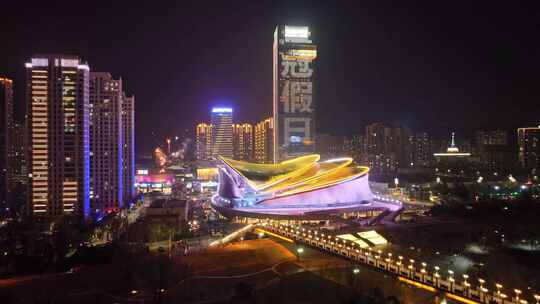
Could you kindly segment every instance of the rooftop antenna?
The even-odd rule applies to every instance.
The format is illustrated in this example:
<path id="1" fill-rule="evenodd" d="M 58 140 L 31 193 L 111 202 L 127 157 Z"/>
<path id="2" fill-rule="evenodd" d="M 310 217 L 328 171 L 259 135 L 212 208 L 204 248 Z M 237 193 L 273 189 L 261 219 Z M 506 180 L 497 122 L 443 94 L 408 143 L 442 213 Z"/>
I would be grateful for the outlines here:
<path id="1" fill-rule="evenodd" d="M 455 142 L 455 132 L 452 132 L 451 135 L 451 143 L 449 147 L 447 148 L 447 152 L 450 153 L 455 153 L 459 152 L 459 149 L 456 147 Z"/>

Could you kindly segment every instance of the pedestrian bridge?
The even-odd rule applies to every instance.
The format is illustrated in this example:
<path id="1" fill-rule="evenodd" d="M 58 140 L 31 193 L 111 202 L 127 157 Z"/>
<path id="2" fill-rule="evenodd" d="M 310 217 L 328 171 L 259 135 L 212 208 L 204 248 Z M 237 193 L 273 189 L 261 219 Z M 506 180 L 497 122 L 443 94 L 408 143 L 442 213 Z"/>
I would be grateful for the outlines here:
<path id="1" fill-rule="evenodd" d="M 434 292 L 442 292 L 448 298 L 469 304 L 479 303 L 488 304 L 515 304 L 540 303 L 540 295 L 524 295 L 520 289 L 514 289 L 512 294 L 507 294 L 503 292 L 501 284 L 497 283 L 491 288 L 484 279 L 478 278 L 473 282 L 466 273 L 457 278 L 452 270 L 443 271 L 437 266 L 431 268 L 425 263 L 418 264 L 412 259 L 408 259 L 402 256 L 397 256 L 390 252 L 385 253 L 380 250 L 375 250 L 364 241 L 359 233 L 357 238 L 355 235 L 331 235 L 316 229 L 311 230 L 297 225 L 285 225 L 271 221 L 265 221 L 254 226 L 257 231 L 266 232 L 270 235 L 291 242 L 303 243 L 311 247 L 349 259 L 359 264 L 366 265 L 391 274 L 397 276 L 400 281 Z M 364 238 L 370 238 L 375 241 L 381 242 L 380 236 L 375 231 L 364 234 Z"/>

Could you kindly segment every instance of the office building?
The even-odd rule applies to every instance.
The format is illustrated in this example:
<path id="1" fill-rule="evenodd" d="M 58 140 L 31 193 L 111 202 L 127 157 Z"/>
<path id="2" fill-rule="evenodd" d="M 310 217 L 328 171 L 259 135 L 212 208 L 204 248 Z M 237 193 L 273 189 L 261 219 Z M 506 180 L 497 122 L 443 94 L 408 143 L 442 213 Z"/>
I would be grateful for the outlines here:
<path id="1" fill-rule="evenodd" d="M 27 184 L 27 179 L 28 175 L 27 170 L 25 155 L 26 138 L 25 133 L 26 131 L 23 125 L 19 123 L 14 123 L 13 127 L 12 136 L 10 136 L 10 147 L 11 157 L 9 162 L 11 169 L 10 179 L 10 183 L 16 183 Z"/>
<path id="2" fill-rule="evenodd" d="M 399 127 L 393 127 L 380 123 L 374 123 L 367 126 L 365 138 L 366 144 L 366 153 L 364 162 L 368 164 L 374 174 L 387 174 L 395 172 L 400 166 L 404 166 L 407 160 L 407 140 L 409 132 L 405 128 Z"/>
<path id="3" fill-rule="evenodd" d="M 460 150 L 456 144 L 455 135 L 452 131 L 450 143 L 444 152 L 438 152 L 433 154 L 434 158 L 435 167 L 437 172 L 443 172 L 446 174 L 457 174 L 461 175 L 467 171 L 473 171 L 477 170 L 473 166 L 471 155 L 471 153 Z"/>
<path id="4" fill-rule="evenodd" d="M 92 209 L 99 213 L 122 207 L 124 190 L 123 175 L 123 146 L 122 111 L 123 91 L 121 79 L 113 79 L 110 73 L 100 72 L 90 72 L 90 79 L 90 192 L 92 200 Z"/>
<path id="5" fill-rule="evenodd" d="M 519 163 L 523 169 L 527 170 L 529 173 L 538 174 L 538 170 L 540 167 L 540 126 L 538 127 L 530 127 L 518 128 L 517 132 L 518 140 L 518 159 Z"/>
<path id="6" fill-rule="evenodd" d="M 211 159 L 212 153 L 212 125 L 204 123 L 199 123 L 196 128 L 196 159 L 199 161 L 207 161 Z"/>
<path id="7" fill-rule="evenodd" d="M 308 26 L 297 26 L 281 25 L 276 27 L 274 34 L 273 53 L 273 108 L 274 130 L 274 162 L 279 162 L 286 159 L 314 152 L 315 148 L 314 141 L 316 136 L 315 127 L 314 86 L 313 88 L 314 68 L 313 63 L 317 56 L 317 48 L 311 39 L 311 33 Z"/>
<path id="8" fill-rule="evenodd" d="M 320 155 L 322 159 L 326 159 L 336 157 L 340 157 L 344 155 L 344 145 L 345 141 L 344 137 L 340 136 L 336 136 L 328 134 L 317 134 L 315 147 L 316 152 Z"/>
<path id="9" fill-rule="evenodd" d="M 25 145 L 26 147 L 25 139 L 26 139 L 24 126 L 18 123 L 14 123 L 13 130 L 10 134 L 10 154 L 8 164 L 9 173 L 8 180 L 9 201 L 8 206 L 12 214 L 23 213 L 26 206 L 28 177 L 26 162 Z"/>
<path id="10" fill-rule="evenodd" d="M 233 132 L 233 153 L 234 159 L 241 160 L 253 160 L 253 126 L 247 122 L 242 124 L 232 124 Z"/>
<path id="11" fill-rule="evenodd" d="M 123 149 L 122 153 L 123 159 L 123 194 L 124 200 L 128 200 L 135 196 L 135 96 L 127 97 L 123 92 L 122 107 L 122 112 L 121 116 L 122 120 L 122 139 Z"/>
<path id="12" fill-rule="evenodd" d="M 273 118 L 268 118 L 256 124 L 255 128 L 254 153 L 254 158 L 255 162 L 262 163 L 273 163 L 273 138 L 274 140 L 273 131 Z"/>
<path id="13" fill-rule="evenodd" d="M 343 141 L 343 151 L 344 155 L 351 157 L 357 162 L 360 163 L 365 159 L 366 151 L 366 139 L 365 135 L 356 134 L 351 136 L 345 137 Z"/>
<path id="14" fill-rule="evenodd" d="M 232 158 L 233 156 L 233 112 L 232 108 L 213 108 L 211 113 L 212 137 L 211 145 L 212 149 L 212 157 L 215 158 L 218 156 L 222 156 Z"/>
<path id="15" fill-rule="evenodd" d="M 432 163 L 433 157 L 431 146 L 432 145 L 430 136 L 425 132 L 421 132 L 414 134 L 410 134 L 407 136 L 408 140 L 405 147 L 408 159 L 407 160 L 407 165 L 412 168 L 415 167 L 426 168 L 430 167 Z"/>
<path id="16" fill-rule="evenodd" d="M 27 143 L 27 154 L 29 182 L 28 195 L 28 212 L 34 216 L 50 218 L 65 215 L 88 216 L 90 211 L 89 190 L 90 175 L 89 153 L 89 67 L 76 56 L 50 55 L 38 55 L 33 57 L 26 63 Z"/>
<path id="17" fill-rule="evenodd" d="M 4 207 L 8 204 L 10 193 L 9 181 L 13 172 L 12 162 L 13 156 L 11 138 L 13 134 L 14 121 L 13 116 L 14 115 L 13 108 L 13 84 L 11 79 L 0 77 L 0 110 L 1 108 L 0 117 L 0 207 Z"/>
<path id="18" fill-rule="evenodd" d="M 475 133 L 476 154 L 482 167 L 482 168 L 493 171 L 503 171 L 507 169 L 511 166 L 510 161 L 508 134 L 506 130 L 480 130 Z"/>

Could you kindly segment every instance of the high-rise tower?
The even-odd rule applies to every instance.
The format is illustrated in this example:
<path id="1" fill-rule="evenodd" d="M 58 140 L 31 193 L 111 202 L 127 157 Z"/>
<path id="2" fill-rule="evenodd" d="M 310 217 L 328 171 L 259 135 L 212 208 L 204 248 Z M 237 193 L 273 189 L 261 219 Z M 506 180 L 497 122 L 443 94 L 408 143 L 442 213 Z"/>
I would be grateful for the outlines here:
<path id="1" fill-rule="evenodd" d="M 235 159 L 240 160 L 252 160 L 253 156 L 253 125 L 246 123 L 241 124 L 233 124 L 233 155 Z"/>
<path id="2" fill-rule="evenodd" d="M 518 128 L 517 132 L 518 140 L 518 160 L 522 168 L 526 169 L 527 171 L 536 175 L 540 169 L 540 126 L 538 127 L 528 127 Z"/>
<path id="3" fill-rule="evenodd" d="M 259 163 L 273 163 L 273 125 L 273 118 L 268 118 L 256 124 L 255 128 L 254 141 L 254 160 Z"/>
<path id="4" fill-rule="evenodd" d="M 212 157 L 222 156 L 230 158 L 234 157 L 233 156 L 233 112 L 232 108 L 213 108 L 211 117 L 212 131 Z"/>
<path id="5" fill-rule="evenodd" d="M 123 93 L 122 110 L 122 137 L 123 150 L 122 154 L 123 158 L 123 195 L 124 199 L 131 199 L 135 194 L 135 126 L 135 96 L 126 97 Z"/>
<path id="6" fill-rule="evenodd" d="M 314 68 L 313 63 L 317 56 L 317 48 L 311 39 L 311 33 L 308 26 L 297 26 L 281 25 L 275 28 L 273 48 L 273 108 L 274 130 L 274 163 L 285 159 L 314 152 L 315 129 L 314 86 L 313 88 Z"/>
<path id="7" fill-rule="evenodd" d="M 110 73 L 98 72 L 90 72 L 90 164 L 91 192 L 93 200 L 92 208 L 102 211 L 121 207 L 123 202 L 123 176 L 123 154 L 122 103 L 123 99 L 122 80 L 113 79 Z"/>
<path id="8" fill-rule="evenodd" d="M 14 124 L 13 117 L 13 93 L 12 80 L 6 78 L 0 77 L 0 158 L 0 207 L 6 207 L 9 199 L 9 183 L 13 170 L 13 164 L 11 163 L 14 151 L 12 151 L 12 140 Z"/>
<path id="9" fill-rule="evenodd" d="M 196 159 L 200 161 L 205 160 L 210 160 L 212 152 L 212 124 L 200 123 L 196 127 Z"/>
<path id="10" fill-rule="evenodd" d="M 28 200 L 28 211 L 33 215 L 39 217 L 51 217 L 63 215 L 88 216 L 90 210 L 89 193 L 89 67 L 76 56 L 52 55 L 38 55 L 31 58 L 26 64 L 26 84 L 28 148 L 27 154 L 29 179 Z"/>

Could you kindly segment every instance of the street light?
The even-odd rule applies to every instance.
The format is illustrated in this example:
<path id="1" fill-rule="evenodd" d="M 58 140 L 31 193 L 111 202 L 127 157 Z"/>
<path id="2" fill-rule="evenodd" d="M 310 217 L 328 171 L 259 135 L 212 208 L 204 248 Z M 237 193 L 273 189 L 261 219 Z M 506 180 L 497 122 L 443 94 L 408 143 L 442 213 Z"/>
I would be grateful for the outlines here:
<path id="1" fill-rule="evenodd" d="M 503 288 L 503 285 L 499 283 L 496 283 L 495 285 L 497 289 L 497 294 L 499 297 L 501 293 L 501 289 Z"/>
<path id="2" fill-rule="evenodd" d="M 534 298 L 536 302 L 536 304 L 539 304 L 540 302 L 540 295 L 536 294 L 535 293 Z"/>
<path id="3" fill-rule="evenodd" d="M 415 260 L 413 259 L 411 259 L 409 260 L 410 264 L 408 268 L 412 271 L 414 272 L 415 271 L 414 268 L 414 264 Z"/>
<path id="4" fill-rule="evenodd" d="M 303 247 L 298 247 L 296 251 L 297 253 L 297 258 L 298 262 L 300 260 L 300 256 L 304 251 Z"/>
<path id="5" fill-rule="evenodd" d="M 522 291 L 518 289 L 514 289 L 514 291 L 516 295 L 516 302 L 520 303 L 519 302 L 520 300 L 520 296 L 522 292 Z"/>
<path id="6" fill-rule="evenodd" d="M 360 273 L 360 269 L 358 267 L 354 267 L 352 271 L 353 275 L 353 288 L 357 288 L 356 287 L 358 284 L 358 274 Z"/>
<path id="7" fill-rule="evenodd" d="M 483 287 L 484 282 L 485 284 L 485 280 L 481 278 L 479 278 L 478 281 L 480 283 L 480 287 L 482 290 Z"/>

